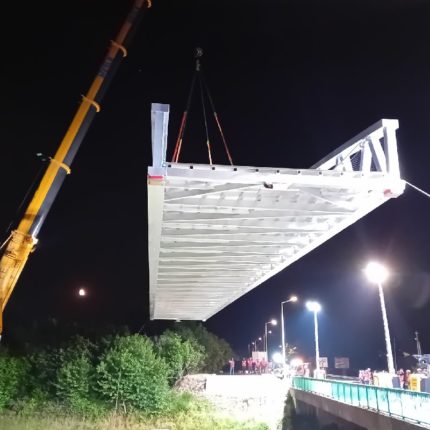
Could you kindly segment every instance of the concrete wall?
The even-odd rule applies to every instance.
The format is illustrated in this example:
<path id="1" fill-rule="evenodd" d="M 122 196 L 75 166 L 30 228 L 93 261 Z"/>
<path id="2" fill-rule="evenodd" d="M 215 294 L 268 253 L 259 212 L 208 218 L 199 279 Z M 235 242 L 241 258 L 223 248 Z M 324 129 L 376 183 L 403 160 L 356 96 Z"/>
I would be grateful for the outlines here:
<path id="1" fill-rule="evenodd" d="M 316 416 L 320 425 L 324 426 L 332 424 L 336 424 L 339 430 L 421 430 L 424 428 L 395 418 L 382 415 L 372 411 L 342 403 L 334 400 L 296 389 L 291 389 L 291 394 L 293 398 L 297 414 L 310 415 Z"/>

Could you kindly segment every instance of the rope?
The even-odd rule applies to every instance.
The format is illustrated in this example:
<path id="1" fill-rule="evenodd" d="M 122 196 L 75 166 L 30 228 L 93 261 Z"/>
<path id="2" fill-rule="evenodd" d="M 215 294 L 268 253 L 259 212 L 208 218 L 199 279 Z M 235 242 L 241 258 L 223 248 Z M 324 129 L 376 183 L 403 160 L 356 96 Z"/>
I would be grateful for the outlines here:
<path id="1" fill-rule="evenodd" d="M 207 121 L 206 110 L 204 100 L 204 95 L 202 81 L 200 73 L 199 75 L 199 82 L 201 98 L 202 108 L 203 113 L 204 121 L 206 136 L 206 143 L 208 151 L 209 163 L 211 165 L 212 165 L 212 161 L 211 150 L 210 145 L 208 128 Z"/>
<path id="2" fill-rule="evenodd" d="M 198 75 L 200 93 L 206 137 L 206 142 L 209 160 L 209 164 L 213 165 L 211 150 L 205 102 L 205 91 L 212 109 L 216 124 L 220 134 L 230 165 L 234 165 L 221 124 L 220 120 L 216 111 L 214 103 L 202 73 L 200 59 L 203 54 L 203 50 L 200 48 L 196 48 L 195 59 L 196 60 L 195 69 L 188 97 L 185 111 L 183 113 L 178 135 L 173 154 L 172 161 L 176 163 L 179 162 L 179 158 L 181 150 L 188 119 L 188 115 L 194 90 L 196 79 Z"/>
<path id="3" fill-rule="evenodd" d="M 214 103 L 212 98 L 208 87 L 203 76 L 203 81 L 209 101 L 212 108 L 212 109 L 216 123 L 222 139 L 230 164 L 231 165 L 233 166 L 233 162 L 227 143 L 217 114 Z"/>
<path id="4" fill-rule="evenodd" d="M 427 197 L 430 198 L 430 194 L 416 186 L 409 182 L 405 180 L 405 183 L 417 191 L 421 193 Z"/>
<path id="5" fill-rule="evenodd" d="M 9 222 L 6 232 L 7 233 L 12 229 L 16 220 L 21 214 L 23 210 L 25 205 L 29 202 L 29 197 L 31 193 L 33 193 L 36 188 L 36 186 L 40 181 L 42 175 L 46 169 L 46 164 L 42 164 L 39 168 L 26 192 L 17 209 L 16 210 L 14 218 Z M 46 162 L 47 158 L 41 153 L 37 153 L 36 155 L 42 162 Z"/>
<path id="6" fill-rule="evenodd" d="M 0 251 L 5 247 L 11 238 L 12 236 L 12 234 L 10 234 L 8 238 L 2 243 L 4 244 L 1 244 L 0 249 Z"/>

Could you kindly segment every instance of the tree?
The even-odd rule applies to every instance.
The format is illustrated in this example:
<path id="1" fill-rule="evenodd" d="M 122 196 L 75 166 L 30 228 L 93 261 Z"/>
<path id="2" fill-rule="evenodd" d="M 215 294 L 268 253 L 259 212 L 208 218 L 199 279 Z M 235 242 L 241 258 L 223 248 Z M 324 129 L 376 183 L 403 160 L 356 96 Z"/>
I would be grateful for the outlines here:
<path id="1" fill-rule="evenodd" d="M 28 372 L 28 365 L 23 358 L 13 357 L 5 350 L 0 353 L 0 410 L 10 405 L 12 401 L 16 399 L 22 387 Z"/>
<path id="2" fill-rule="evenodd" d="M 185 340 L 193 340 L 204 347 L 205 357 L 200 369 L 202 372 L 216 372 L 223 368 L 223 366 L 227 363 L 228 359 L 234 355 L 230 345 L 224 340 L 209 332 L 202 324 L 184 323 L 177 326 L 177 333 Z"/>
<path id="3" fill-rule="evenodd" d="M 158 355 L 164 359 L 169 369 L 169 381 L 171 385 L 188 373 L 197 371 L 203 363 L 205 356 L 204 351 L 204 347 L 199 344 L 194 338 L 188 339 L 184 339 L 178 334 L 168 330 L 157 338 L 155 344 Z"/>
<path id="4" fill-rule="evenodd" d="M 56 394 L 58 399 L 62 400 L 76 412 L 84 413 L 93 411 L 92 404 L 91 394 L 95 370 L 93 363 L 93 356 L 96 346 L 87 339 L 80 336 L 76 336 L 69 343 L 66 348 L 62 348 L 56 353 L 59 361 L 54 384 L 56 388 Z"/>
<path id="5" fill-rule="evenodd" d="M 147 337 L 137 335 L 117 336 L 102 355 L 96 370 L 96 388 L 102 398 L 115 406 L 116 410 L 121 406 L 125 412 L 136 409 L 148 412 L 159 412 L 167 405 L 169 391 L 168 382 L 168 368 L 164 361 L 155 355 L 152 342 Z"/>

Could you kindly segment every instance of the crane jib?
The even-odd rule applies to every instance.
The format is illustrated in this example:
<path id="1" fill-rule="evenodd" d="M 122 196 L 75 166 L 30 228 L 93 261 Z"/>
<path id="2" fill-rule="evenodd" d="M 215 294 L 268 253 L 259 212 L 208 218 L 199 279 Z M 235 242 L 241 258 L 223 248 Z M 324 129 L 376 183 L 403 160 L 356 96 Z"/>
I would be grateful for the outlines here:
<path id="1" fill-rule="evenodd" d="M 111 46 L 101 66 L 86 95 L 82 97 L 82 101 L 55 155 L 51 158 L 46 170 L 20 221 L 18 226 L 3 245 L 3 251 L 0 257 L 0 340 L 3 327 L 3 312 L 8 301 L 31 253 L 37 243 L 37 236 L 57 195 L 66 176 L 70 171 L 70 167 L 77 152 L 95 115 L 100 109 L 100 103 L 112 78 L 123 57 L 127 55 L 126 47 L 133 36 L 142 17 L 144 6 L 151 7 L 151 0 L 135 0 L 131 11 L 119 31 L 115 40 L 111 42 Z"/>
<path id="2" fill-rule="evenodd" d="M 100 104 L 120 64 L 123 57 L 123 52 L 117 49 L 114 56 L 107 54 L 98 72 L 97 77 L 101 80 L 101 84 L 94 99 L 95 104 L 91 104 L 73 139 L 67 152 L 64 157 L 63 162 L 67 167 L 71 165 L 77 153 L 97 111 L 96 106 Z M 39 208 L 29 229 L 29 233 L 34 237 L 37 237 L 66 176 L 64 169 L 59 169 L 49 189 Z M 128 24 L 134 22 L 135 26 L 130 28 L 122 44 L 127 45 L 134 35 L 138 23 L 143 16 L 137 13 L 141 10 L 135 6 L 127 19 Z"/>

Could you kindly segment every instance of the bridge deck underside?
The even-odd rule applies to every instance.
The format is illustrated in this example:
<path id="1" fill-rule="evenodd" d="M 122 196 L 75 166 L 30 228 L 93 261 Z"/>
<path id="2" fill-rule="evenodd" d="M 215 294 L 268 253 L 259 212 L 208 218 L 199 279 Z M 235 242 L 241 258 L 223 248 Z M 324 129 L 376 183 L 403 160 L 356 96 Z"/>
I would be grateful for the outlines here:
<path id="1" fill-rule="evenodd" d="M 392 190 L 401 188 L 400 180 L 382 172 L 343 171 L 310 169 L 306 170 L 178 164 L 167 164 L 161 168 L 149 168 L 148 192 L 149 214 L 150 310 L 152 319 L 205 320 L 312 250 L 392 197 Z"/>

